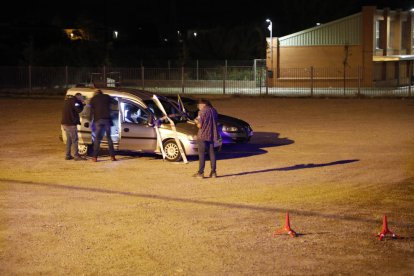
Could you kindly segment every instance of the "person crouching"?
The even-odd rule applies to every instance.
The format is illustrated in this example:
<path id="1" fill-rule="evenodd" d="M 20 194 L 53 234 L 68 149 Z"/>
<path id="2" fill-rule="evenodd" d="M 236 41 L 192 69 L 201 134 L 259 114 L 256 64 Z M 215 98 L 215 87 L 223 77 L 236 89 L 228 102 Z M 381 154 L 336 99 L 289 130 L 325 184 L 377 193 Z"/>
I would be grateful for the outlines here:
<path id="1" fill-rule="evenodd" d="M 80 125 L 80 119 L 79 115 L 83 110 L 84 105 L 81 93 L 76 93 L 74 97 L 70 95 L 65 98 L 62 114 L 61 124 L 64 131 L 66 135 L 66 153 L 65 160 L 69 160 L 82 161 L 87 159 L 80 156 L 78 150 L 78 134 L 77 125 Z M 71 149 L 73 146 L 74 156 L 71 155 Z"/>

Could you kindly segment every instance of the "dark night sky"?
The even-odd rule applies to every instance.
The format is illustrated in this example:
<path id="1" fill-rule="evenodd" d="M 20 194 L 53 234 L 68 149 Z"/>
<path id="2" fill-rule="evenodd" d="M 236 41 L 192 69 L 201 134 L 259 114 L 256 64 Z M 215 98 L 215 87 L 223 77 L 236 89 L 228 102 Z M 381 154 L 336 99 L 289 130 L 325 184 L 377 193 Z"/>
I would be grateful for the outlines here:
<path id="1" fill-rule="evenodd" d="M 112 27 L 123 27 L 128 28 L 149 25 L 155 25 L 161 30 L 171 28 L 183 29 L 190 28 L 202 28 L 243 24 L 261 24 L 267 16 L 272 19 L 275 24 L 275 31 L 277 35 L 283 35 L 289 32 L 299 30 L 305 26 L 311 26 L 316 22 L 326 22 L 342 16 L 358 12 L 362 5 L 375 5 L 380 8 L 385 7 L 408 9 L 414 6 L 414 1 L 394 0 L 318 0 L 314 1 L 306 0 L 281 0 L 265 1 L 257 0 L 253 1 L 215 0 L 175 0 L 127 1 L 123 0 L 115 1 L 86 1 L 77 0 L 67 1 L 55 1 L 45 0 L 25 2 L 17 1 L 8 9 L 2 8 L 1 23 L 19 22 L 23 25 L 50 25 L 59 16 L 59 21 L 68 26 L 73 25 L 77 17 L 81 16 L 95 20 Z"/>
<path id="2" fill-rule="evenodd" d="M 2 7 L 0 14 L 0 25 L 2 29 L 0 36 L 0 53 L 2 60 L 9 59 L 9 63 L 13 63 L 17 60 L 25 60 L 21 57 L 26 55 L 26 64 L 28 52 L 42 49 L 56 42 L 56 38 L 52 41 L 50 33 L 65 28 L 88 26 L 99 30 L 118 30 L 120 37 L 115 48 L 119 53 L 123 42 L 124 49 L 128 48 L 155 49 L 164 47 L 164 58 L 171 54 L 166 48 L 175 48 L 176 57 L 179 51 L 177 31 L 186 34 L 190 30 L 200 31 L 205 30 L 234 30 L 239 27 L 239 36 L 232 39 L 240 41 L 244 30 L 260 29 L 262 33 L 261 43 L 264 44 L 263 35 L 269 35 L 266 26 L 265 19 L 270 18 L 273 22 L 273 36 L 281 36 L 315 26 L 316 22 L 325 23 L 360 11 L 363 5 L 374 5 L 380 8 L 389 7 L 393 9 L 400 8 L 404 10 L 408 10 L 414 7 L 414 1 L 392 0 L 284 0 L 263 1 L 259 0 L 240 1 L 230 0 L 168 0 L 132 1 L 120 0 L 116 1 L 102 0 L 80 0 L 62 1 L 40 0 L 38 1 L 13 1 L 8 8 Z M 204 58 L 223 58 L 216 55 L 217 51 Z M 175 45 L 171 42 L 163 43 L 165 37 L 170 41 L 176 40 Z M 142 51 L 141 57 L 148 55 L 148 51 Z M 241 50 L 238 58 L 244 58 L 244 54 Z M 206 52 L 202 48 L 198 53 Z M 158 56 L 154 49 L 153 56 Z M 257 47 L 252 44 L 248 47 Z M 232 45 L 227 45 L 230 50 Z M 226 39 L 225 35 L 220 39 Z"/>

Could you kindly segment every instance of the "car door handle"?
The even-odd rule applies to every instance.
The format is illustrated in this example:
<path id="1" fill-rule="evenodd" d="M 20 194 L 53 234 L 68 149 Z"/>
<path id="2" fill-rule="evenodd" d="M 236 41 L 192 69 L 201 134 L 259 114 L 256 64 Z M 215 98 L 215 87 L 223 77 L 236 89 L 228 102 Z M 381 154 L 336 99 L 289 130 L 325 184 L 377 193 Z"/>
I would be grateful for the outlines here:
<path id="1" fill-rule="evenodd" d="M 129 132 L 129 128 L 124 128 L 125 133 L 126 132 Z"/>

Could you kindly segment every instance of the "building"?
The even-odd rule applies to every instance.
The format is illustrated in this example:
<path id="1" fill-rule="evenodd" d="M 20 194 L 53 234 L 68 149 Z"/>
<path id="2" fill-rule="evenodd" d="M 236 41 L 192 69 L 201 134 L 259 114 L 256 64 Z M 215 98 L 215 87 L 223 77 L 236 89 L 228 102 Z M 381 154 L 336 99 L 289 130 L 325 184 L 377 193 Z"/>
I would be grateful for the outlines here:
<path id="1" fill-rule="evenodd" d="M 89 35 L 84 29 L 63 29 L 64 32 L 70 40 L 74 41 L 79 40 L 90 40 Z"/>
<path id="2" fill-rule="evenodd" d="M 268 82 L 269 86 L 292 86 L 292 78 L 296 81 L 309 81 L 309 77 L 321 87 L 342 86 L 342 80 L 346 79 L 350 86 L 355 86 L 359 85 L 367 87 L 384 86 L 400 86 L 410 84 L 413 75 L 414 43 L 413 11 L 378 9 L 374 6 L 365 6 L 359 13 L 324 24 L 319 24 L 312 28 L 278 38 L 267 39 L 268 45 L 272 44 L 272 49 L 267 49 L 267 67 L 270 72 Z"/>

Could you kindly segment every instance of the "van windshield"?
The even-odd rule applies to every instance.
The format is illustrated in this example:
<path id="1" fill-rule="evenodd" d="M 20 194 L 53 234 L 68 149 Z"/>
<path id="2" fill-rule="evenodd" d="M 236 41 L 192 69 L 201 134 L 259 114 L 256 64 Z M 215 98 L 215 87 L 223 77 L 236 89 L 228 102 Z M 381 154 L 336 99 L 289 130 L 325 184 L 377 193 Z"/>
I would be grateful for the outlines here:
<path id="1" fill-rule="evenodd" d="M 186 121 L 184 114 L 177 109 L 174 105 L 167 101 L 160 99 L 160 101 L 164 108 L 168 116 L 169 117 L 175 122 L 181 122 Z M 157 117 L 155 118 L 160 118 L 165 117 L 163 113 L 158 107 L 153 100 L 146 100 L 145 103 L 148 107 L 148 109 Z M 166 119 L 165 122 L 167 122 Z"/>

